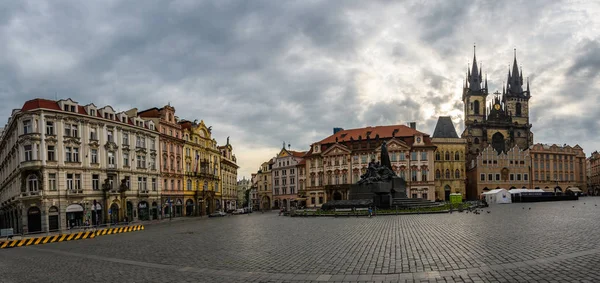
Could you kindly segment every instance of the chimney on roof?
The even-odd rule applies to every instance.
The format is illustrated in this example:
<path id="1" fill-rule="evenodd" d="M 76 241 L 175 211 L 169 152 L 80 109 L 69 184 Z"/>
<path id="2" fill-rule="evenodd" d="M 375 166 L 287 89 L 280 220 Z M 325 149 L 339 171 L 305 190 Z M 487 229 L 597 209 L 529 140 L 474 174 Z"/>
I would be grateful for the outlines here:
<path id="1" fill-rule="evenodd" d="M 333 129 L 333 134 L 335 134 L 343 130 L 343 128 L 335 127 Z"/>
<path id="2" fill-rule="evenodd" d="M 416 122 L 410 122 L 408 123 L 410 128 L 413 129 L 417 130 L 416 129 Z"/>

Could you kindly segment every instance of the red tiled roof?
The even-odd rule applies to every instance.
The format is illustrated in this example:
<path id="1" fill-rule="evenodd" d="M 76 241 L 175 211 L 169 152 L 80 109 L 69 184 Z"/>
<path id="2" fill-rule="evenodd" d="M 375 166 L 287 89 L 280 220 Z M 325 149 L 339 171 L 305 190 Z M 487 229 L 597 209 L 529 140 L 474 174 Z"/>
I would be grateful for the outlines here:
<path id="1" fill-rule="evenodd" d="M 40 108 L 56 110 L 61 110 L 56 101 L 55 101 L 44 99 L 37 98 L 37 99 L 30 100 L 24 103 L 23 107 L 22 107 L 21 111 L 27 111 Z"/>
<path id="2" fill-rule="evenodd" d="M 300 165 L 305 165 L 306 164 L 306 160 L 304 159 L 303 159 L 297 164 Z"/>
<path id="3" fill-rule="evenodd" d="M 288 151 L 295 157 L 303 157 L 306 153 L 306 152 L 290 151 L 292 150 Z"/>
<path id="4" fill-rule="evenodd" d="M 20 111 L 27 111 L 37 109 L 46 109 L 62 111 L 57 101 L 49 100 L 47 99 L 37 98 L 25 102 Z M 85 109 L 85 106 L 78 105 L 77 114 L 85 115 L 89 115 Z M 127 124 L 136 126 L 131 118 L 127 117 Z M 115 114 L 113 121 L 123 123 Z M 100 115 L 99 111 L 96 111 L 96 117 L 99 118 L 106 119 Z M 143 127 L 147 129 L 148 128 L 144 123 Z"/>
<path id="5" fill-rule="evenodd" d="M 417 134 L 421 134 L 425 136 L 429 136 L 427 134 L 423 133 L 404 125 L 391 125 L 387 126 L 380 126 L 360 128 L 356 129 L 342 130 L 333 135 L 326 138 L 318 143 L 323 144 L 335 143 L 337 138 L 339 142 L 348 141 L 352 138 L 354 140 L 358 140 L 360 136 L 363 140 L 367 138 L 367 133 L 371 133 L 369 134 L 370 139 L 375 139 L 377 135 L 381 138 L 391 138 L 392 136 L 399 137 L 411 137 Z"/>

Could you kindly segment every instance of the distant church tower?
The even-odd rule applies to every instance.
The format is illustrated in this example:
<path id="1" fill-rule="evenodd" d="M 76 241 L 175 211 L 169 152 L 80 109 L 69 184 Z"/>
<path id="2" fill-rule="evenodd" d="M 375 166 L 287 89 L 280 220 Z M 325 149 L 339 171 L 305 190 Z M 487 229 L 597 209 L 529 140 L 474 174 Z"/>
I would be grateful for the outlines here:
<path id="1" fill-rule="evenodd" d="M 461 136 L 467 140 L 467 149 L 466 160 L 469 164 L 483 149 L 490 145 L 499 153 L 506 152 L 516 145 L 524 150 L 533 144 L 533 136 L 529 122 L 529 102 L 530 96 L 528 80 L 526 90 L 523 90 L 523 74 L 519 70 L 516 58 L 516 49 L 512 71 L 509 70 L 507 81 L 502 93 L 495 92 L 490 102 L 488 99 L 488 87 L 487 76 L 483 79 L 482 66 L 477 66 L 475 50 L 472 67 L 468 69 L 463 90 L 464 116 L 465 129 Z"/>

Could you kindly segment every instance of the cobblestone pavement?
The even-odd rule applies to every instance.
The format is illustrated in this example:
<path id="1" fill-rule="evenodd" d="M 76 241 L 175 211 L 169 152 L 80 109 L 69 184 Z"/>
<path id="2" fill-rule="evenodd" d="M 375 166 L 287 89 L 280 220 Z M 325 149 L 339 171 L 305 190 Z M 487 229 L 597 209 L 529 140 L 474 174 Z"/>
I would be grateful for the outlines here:
<path id="1" fill-rule="evenodd" d="M 257 213 L 219 218 L 199 218 L 147 226 L 144 231 L 99 237 L 93 240 L 68 242 L 29 247 L 0 250 L 0 282 L 104 282 L 112 280 L 131 282 L 408 282 L 600 282 L 600 198 L 587 197 L 576 201 L 547 203 L 499 205 L 489 208 L 481 214 L 463 213 L 424 215 L 384 216 L 369 218 L 292 218 L 280 216 L 275 213 Z"/>

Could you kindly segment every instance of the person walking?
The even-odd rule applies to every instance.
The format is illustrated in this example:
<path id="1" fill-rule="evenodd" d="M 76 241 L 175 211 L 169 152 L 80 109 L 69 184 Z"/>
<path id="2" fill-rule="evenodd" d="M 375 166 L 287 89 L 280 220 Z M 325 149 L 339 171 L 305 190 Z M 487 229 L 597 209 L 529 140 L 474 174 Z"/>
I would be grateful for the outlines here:
<path id="1" fill-rule="evenodd" d="M 372 216 L 372 209 L 370 206 L 368 209 L 368 215 L 370 219 Z"/>

